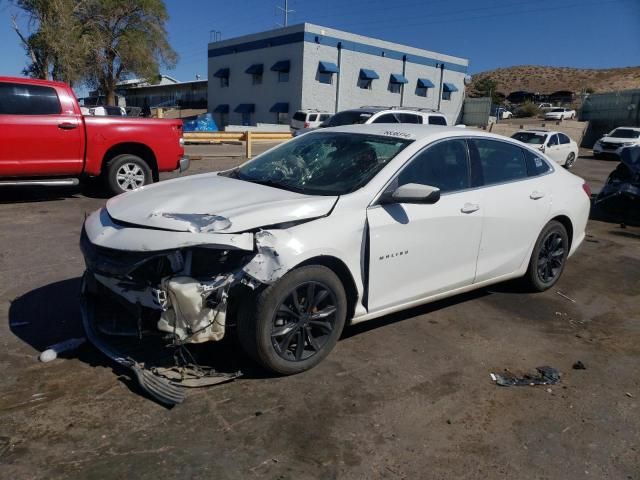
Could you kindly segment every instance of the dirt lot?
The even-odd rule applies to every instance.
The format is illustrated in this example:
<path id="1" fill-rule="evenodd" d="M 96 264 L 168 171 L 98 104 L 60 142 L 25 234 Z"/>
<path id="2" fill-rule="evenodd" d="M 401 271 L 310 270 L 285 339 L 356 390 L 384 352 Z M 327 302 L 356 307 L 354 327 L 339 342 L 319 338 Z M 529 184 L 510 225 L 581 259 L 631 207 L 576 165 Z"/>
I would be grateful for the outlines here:
<path id="1" fill-rule="evenodd" d="M 46 365 L 37 361 L 38 351 L 58 341 L 81 335 L 78 307 L 79 278 L 84 268 L 77 241 L 83 217 L 106 201 L 75 190 L 26 190 L 0 191 L 0 367 L 0 479 L 43 478 L 267 478 L 290 479 L 322 478 L 493 479 L 640 479 L 640 230 L 591 220 L 586 242 L 570 261 L 558 287 L 543 294 L 525 294 L 508 285 L 500 285 L 347 329 L 332 355 L 316 369 L 294 377 L 270 378 L 244 358 L 232 341 L 211 347 L 212 361 L 241 368 L 246 376 L 234 382 L 191 392 L 185 403 L 169 411 L 141 395 L 135 384 L 89 345 Z M 562 371 L 561 383 L 551 387 L 497 387 L 489 380 L 489 372 L 525 372 L 546 364 Z M 574 169 L 598 189 L 615 163 L 582 158 Z M 233 165 L 238 159 L 200 159 L 190 173 Z M 581 360 L 587 370 L 572 370 L 572 363 Z"/>

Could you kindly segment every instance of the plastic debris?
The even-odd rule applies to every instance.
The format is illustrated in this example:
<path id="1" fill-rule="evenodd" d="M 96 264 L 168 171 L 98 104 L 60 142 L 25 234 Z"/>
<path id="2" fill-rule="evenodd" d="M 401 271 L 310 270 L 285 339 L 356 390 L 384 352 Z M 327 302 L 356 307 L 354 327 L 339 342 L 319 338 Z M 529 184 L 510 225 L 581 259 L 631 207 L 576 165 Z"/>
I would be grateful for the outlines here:
<path id="1" fill-rule="evenodd" d="M 490 374 L 490 378 L 500 386 L 523 386 L 546 385 L 552 385 L 558 383 L 560 379 L 560 372 L 555 368 L 547 366 L 536 367 L 538 374 L 536 375 L 531 375 L 527 374 L 521 377 L 517 377 L 510 375 L 501 375 L 493 373 Z"/>
<path id="2" fill-rule="evenodd" d="M 52 361 L 56 359 L 58 354 L 68 351 L 73 350 L 77 348 L 87 340 L 83 337 L 81 338 L 73 338 L 59 343 L 51 346 L 47 349 L 42 352 L 39 357 L 40 361 L 45 363 Z"/>
<path id="3" fill-rule="evenodd" d="M 585 370 L 586 368 L 586 366 L 580 361 L 578 361 L 573 364 L 572 368 L 576 370 Z"/>
<path id="4" fill-rule="evenodd" d="M 573 303 L 578 303 L 574 299 L 568 296 L 559 290 L 555 292 L 562 297 L 572 302 Z"/>

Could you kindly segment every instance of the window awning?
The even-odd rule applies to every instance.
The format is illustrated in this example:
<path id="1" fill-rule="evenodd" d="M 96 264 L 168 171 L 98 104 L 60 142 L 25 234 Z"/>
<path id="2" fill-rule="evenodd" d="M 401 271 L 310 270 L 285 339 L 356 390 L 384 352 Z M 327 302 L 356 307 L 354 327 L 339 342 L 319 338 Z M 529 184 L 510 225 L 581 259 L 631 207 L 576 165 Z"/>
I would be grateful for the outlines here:
<path id="1" fill-rule="evenodd" d="M 245 73 L 250 74 L 256 75 L 260 75 L 263 74 L 263 70 L 264 70 L 263 64 L 253 64 L 245 70 Z"/>
<path id="2" fill-rule="evenodd" d="M 239 113 L 254 113 L 255 111 L 255 104 L 239 104 L 234 110 L 234 112 Z"/>
<path id="3" fill-rule="evenodd" d="M 320 61 L 319 64 L 319 69 L 320 73 L 331 73 L 331 74 L 340 72 L 339 71 L 339 69 L 336 64 L 330 62 Z"/>
<path id="4" fill-rule="evenodd" d="M 373 70 L 367 69 L 360 69 L 359 78 L 363 80 L 368 80 L 379 79 L 379 75 Z"/>
<path id="5" fill-rule="evenodd" d="M 229 76 L 230 69 L 228 68 L 221 68 L 214 73 L 214 77 L 223 78 L 228 78 Z"/>
<path id="6" fill-rule="evenodd" d="M 432 88 L 435 86 L 434 85 L 429 79 L 423 78 L 419 78 L 417 84 L 418 88 Z"/>
<path id="7" fill-rule="evenodd" d="M 408 83 L 408 81 L 404 75 L 400 74 L 391 74 L 390 78 L 390 82 L 392 83 L 399 84 L 404 84 Z"/>
<path id="8" fill-rule="evenodd" d="M 227 104 L 220 104 L 216 106 L 216 108 L 212 111 L 215 113 L 229 113 L 229 105 Z"/>
<path id="9" fill-rule="evenodd" d="M 270 108 L 270 112 L 275 113 L 288 113 L 289 111 L 289 103 L 285 102 L 278 102 L 280 103 L 276 103 Z"/>
<path id="10" fill-rule="evenodd" d="M 454 92 L 458 91 L 458 89 L 454 84 L 450 83 L 443 83 L 443 91 L 446 92 Z"/>
<path id="11" fill-rule="evenodd" d="M 281 72 L 289 72 L 290 70 L 290 61 L 288 60 L 281 60 L 283 61 L 279 61 L 272 66 L 271 69 L 272 71 Z"/>

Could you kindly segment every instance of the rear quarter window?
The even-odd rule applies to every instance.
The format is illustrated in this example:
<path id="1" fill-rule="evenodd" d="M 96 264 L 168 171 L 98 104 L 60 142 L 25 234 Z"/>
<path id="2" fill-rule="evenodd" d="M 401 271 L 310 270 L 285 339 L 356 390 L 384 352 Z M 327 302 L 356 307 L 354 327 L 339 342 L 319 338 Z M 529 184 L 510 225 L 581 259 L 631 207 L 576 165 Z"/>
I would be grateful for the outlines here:
<path id="1" fill-rule="evenodd" d="M 535 153 L 525 149 L 522 149 L 526 161 L 528 174 L 530 177 L 535 176 L 541 175 L 550 171 L 551 171 L 551 167 L 545 159 Z"/>
<path id="2" fill-rule="evenodd" d="M 441 125 L 446 126 L 447 124 L 446 120 L 444 117 L 438 116 L 429 116 L 429 118 L 428 123 L 432 125 Z"/>
<path id="3" fill-rule="evenodd" d="M 54 88 L 36 85 L 28 85 L 12 83 L 0 83 L 0 114 L 21 115 L 53 115 L 61 113 L 61 106 L 58 97 Z"/>

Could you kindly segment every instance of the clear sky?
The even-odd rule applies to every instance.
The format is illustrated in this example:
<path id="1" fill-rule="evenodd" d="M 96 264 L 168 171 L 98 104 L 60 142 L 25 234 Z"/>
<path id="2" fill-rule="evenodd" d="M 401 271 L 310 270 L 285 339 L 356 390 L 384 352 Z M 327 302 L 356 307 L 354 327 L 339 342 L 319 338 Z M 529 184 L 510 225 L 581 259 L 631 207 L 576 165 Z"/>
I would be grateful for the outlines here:
<path id="1" fill-rule="evenodd" d="M 470 72 L 475 73 L 499 67 L 527 64 L 596 68 L 640 65 L 640 0 L 289 0 L 289 24 L 308 22 L 470 59 Z M 207 78 L 207 47 L 211 29 L 220 31 L 223 39 L 275 28 L 283 22 L 283 14 L 276 6 L 284 6 L 284 0 L 166 0 L 170 17 L 168 27 L 170 42 L 181 58 L 175 70 L 165 72 L 181 80 L 193 80 L 197 74 Z M 17 11 L 6 1 L 0 0 L 0 75 L 19 75 L 27 59 L 11 26 L 11 14 Z"/>

